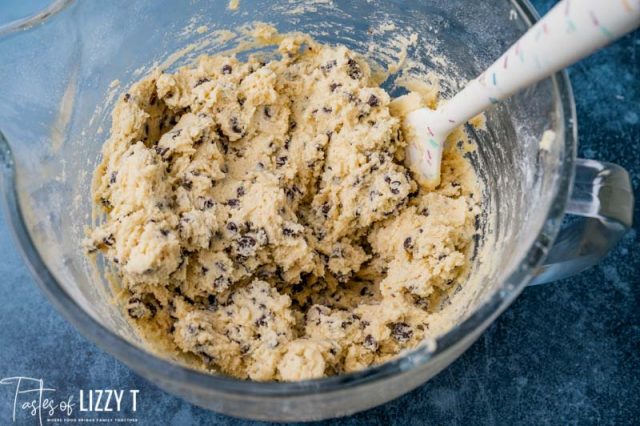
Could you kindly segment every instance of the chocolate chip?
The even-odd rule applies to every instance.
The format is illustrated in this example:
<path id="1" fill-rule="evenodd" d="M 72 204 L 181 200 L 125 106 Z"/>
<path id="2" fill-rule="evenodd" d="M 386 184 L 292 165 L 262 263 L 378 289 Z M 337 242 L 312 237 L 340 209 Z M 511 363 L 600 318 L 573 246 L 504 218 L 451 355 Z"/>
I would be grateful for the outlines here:
<path id="1" fill-rule="evenodd" d="M 240 205 L 240 201 L 237 199 L 230 199 L 226 201 L 227 206 L 234 208 L 239 206 Z"/>
<path id="2" fill-rule="evenodd" d="M 155 148 L 155 152 L 162 157 L 168 152 L 169 148 L 164 148 L 157 146 Z"/>
<path id="3" fill-rule="evenodd" d="M 204 201 L 203 206 L 204 209 L 208 209 L 212 208 L 215 204 L 215 201 L 211 199 L 208 199 Z"/>
<path id="4" fill-rule="evenodd" d="M 352 323 L 351 321 L 343 321 L 341 324 L 341 328 L 343 329 L 347 329 Z"/>
<path id="5" fill-rule="evenodd" d="M 271 118 L 272 116 L 272 114 L 270 106 L 264 106 L 264 114 L 267 118 Z"/>
<path id="6" fill-rule="evenodd" d="M 347 62 L 348 67 L 347 72 L 347 73 L 351 78 L 355 80 L 360 79 L 363 75 L 363 74 L 358 63 L 353 58 L 349 58 Z"/>
<path id="7" fill-rule="evenodd" d="M 403 245 L 405 250 L 410 251 L 412 250 L 413 246 L 412 238 L 410 237 L 408 237 L 404 240 Z"/>
<path id="8" fill-rule="evenodd" d="M 267 324 L 267 319 L 265 315 L 263 315 L 254 322 L 255 326 L 258 327 L 266 326 Z"/>
<path id="9" fill-rule="evenodd" d="M 180 186 L 181 186 L 188 191 L 191 191 L 193 186 L 193 182 L 191 180 L 184 178 L 182 178 Z"/>
<path id="10" fill-rule="evenodd" d="M 394 339 L 401 343 L 407 342 L 413 336 L 413 331 L 410 326 L 406 323 L 402 322 L 394 323 L 389 325 L 391 329 L 391 334 Z"/>
<path id="11" fill-rule="evenodd" d="M 368 334 L 364 339 L 363 343 L 363 347 L 365 347 L 365 348 L 373 351 L 377 350 L 378 346 L 378 344 L 375 338 L 370 334 Z"/>
<path id="12" fill-rule="evenodd" d="M 233 222 L 228 222 L 226 226 L 227 230 L 234 233 L 238 231 L 238 229 L 237 225 Z"/>
<path id="13" fill-rule="evenodd" d="M 194 86 L 194 88 L 195 88 L 205 83 L 210 81 L 210 79 L 208 78 L 199 78 Z"/>
<path id="14" fill-rule="evenodd" d="M 369 288 L 370 287 L 362 287 L 360 290 L 360 296 L 373 296 L 373 294 Z"/>
<path id="15" fill-rule="evenodd" d="M 325 72 L 326 72 L 330 71 L 333 67 L 337 65 L 337 61 L 336 60 L 332 60 L 330 61 L 329 61 L 323 65 L 320 66 L 321 70 L 322 70 Z"/>
<path id="16" fill-rule="evenodd" d="M 169 235 L 169 230 L 165 229 L 161 229 L 160 232 L 164 237 L 165 235 L 165 237 Z"/>
<path id="17" fill-rule="evenodd" d="M 342 84 L 338 83 L 331 83 L 329 87 L 330 87 L 331 92 L 335 92 L 335 91 L 337 88 L 342 86 Z"/>
<path id="18" fill-rule="evenodd" d="M 105 245 L 110 246 L 111 246 L 115 243 L 115 239 L 113 234 L 109 234 L 108 236 L 102 239 L 102 241 Z"/>
<path id="19" fill-rule="evenodd" d="M 239 124 L 238 120 L 236 117 L 232 117 L 230 121 L 230 123 L 232 130 L 236 133 L 242 133 L 243 130 L 242 129 Z"/>
<path id="20" fill-rule="evenodd" d="M 327 113 L 331 113 L 332 112 L 332 108 L 330 107 L 326 107 L 326 106 L 322 108 L 323 112 Z"/>
<path id="21" fill-rule="evenodd" d="M 181 135 L 182 129 L 178 129 L 172 132 L 172 140 L 174 140 Z"/>
<path id="22" fill-rule="evenodd" d="M 396 188 L 400 187 L 401 183 L 401 182 L 396 180 L 394 181 L 393 181 L 389 184 L 391 188 Z"/>
<path id="23" fill-rule="evenodd" d="M 227 75 L 232 73 L 232 68 L 229 64 L 225 64 L 222 68 L 222 73 Z"/>
<path id="24" fill-rule="evenodd" d="M 369 106 L 374 107 L 378 106 L 379 104 L 379 100 L 376 96 L 372 94 L 369 98 L 367 102 Z"/>
<path id="25" fill-rule="evenodd" d="M 298 234 L 298 232 L 290 228 L 286 227 L 284 227 L 282 231 L 284 236 L 288 237 L 297 236 Z"/>
<path id="26" fill-rule="evenodd" d="M 324 217 L 326 218 L 331 208 L 329 204 L 325 202 L 326 203 L 323 203 L 321 207 L 321 211 Z"/>
<path id="27" fill-rule="evenodd" d="M 256 245 L 256 241 L 253 237 L 245 235 L 241 237 L 238 241 L 238 245 L 241 250 L 244 250 L 252 248 Z"/>
<path id="28" fill-rule="evenodd" d="M 296 196 L 296 194 L 302 194 L 298 187 L 295 185 L 293 185 L 293 186 L 289 188 L 290 187 L 285 188 L 285 193 L 288 199 L 290 200 L 294 200 Z"/>
<path id="29" fill-rule="evenodd" d="M 128 93 L 127 92 L 124 96 L 123 100 L 125 101 L 123 102 L 128 102 L 130 99 L 131 95 Z"/>
<path id="30" fill-rule="evenodd" d="M 110 184 L 112 184 L 116 183 L 117 176 L 118 172 L 116 171 L 115 171 L 111 173 L 110 178 Z"/>
<path id="31" fill-rule="evenodd" d="M 423 216 L 428 217 L 430 213 L 428 208 L 425 208 L 421 210 L 420 209 L 419 214 Z"/>
<path id="32" fill-rule="evenodd" d="M 286 156 L 276 157 L 276 165 L 278 168 L 283 166 L 286 164 L 288 157 Z"/>

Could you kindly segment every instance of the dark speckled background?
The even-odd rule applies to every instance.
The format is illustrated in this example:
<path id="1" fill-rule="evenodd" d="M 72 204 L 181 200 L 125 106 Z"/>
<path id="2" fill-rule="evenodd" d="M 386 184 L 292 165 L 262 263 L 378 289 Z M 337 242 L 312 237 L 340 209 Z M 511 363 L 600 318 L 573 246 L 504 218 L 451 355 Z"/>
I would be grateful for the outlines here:
<path id="1" fill-rule="evenodd" d="M 549 285 L 528 288 L 517 300 L 460 359 L 430 382 L 407 395 L 385 405 L 334 423 L 348 425 L 385 424 L 640 424 L 640 258 L 636 254 L 640 248 L 639 231 L 640 217 L 637 204 L 634 217 L 635 227 L 600 265 L 572 278 Z M 51 306 L 38 290 L 19 257 L 4 221 L 0 222 L 0 378 L 18 375 L 43 378 L 62 395 L 92 388 L 140 389 L 138 415 L 139 424 L 220 424 L 237 425 L 251 423 L 208 412 L 169 395 L 134 374 L 125 366 L 79 335 Z M 640 197 L 640 33 L 636 32 L 570 69 L 577 105 L 580 139 L 580 156 L 620 163 L 631 173 L 636 199 Z M 0 425 L 11 424 L 12 391 L 8 386 L 0 386 Z M 554 0 L 533 0 L 541 13 L 554 4 Z M 19 424 L 36 424 L 34 418 Z"/>

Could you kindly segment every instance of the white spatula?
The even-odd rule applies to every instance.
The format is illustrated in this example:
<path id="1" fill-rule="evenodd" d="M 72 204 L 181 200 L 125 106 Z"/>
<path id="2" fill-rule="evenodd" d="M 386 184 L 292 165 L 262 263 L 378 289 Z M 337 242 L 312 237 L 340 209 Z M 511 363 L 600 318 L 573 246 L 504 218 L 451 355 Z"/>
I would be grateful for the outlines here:
<path id="1" fill-rule="evenodd" d="M 406 163 L 420 184 L 431 188 L 437 186 L 440 180 L 440 166 L 444 141 L 448 135 L 456 128 L 497 102 L 581 59 L 630 31 L 640 26 L 640 0 L 562 0 L 529 30 L 480 76 L 467 84 L 465 88 L 454 97 L 441 105 L 435 110 L 424 108 L 414 111 L 407 115 L 404 125 L 408 140 Z"/>

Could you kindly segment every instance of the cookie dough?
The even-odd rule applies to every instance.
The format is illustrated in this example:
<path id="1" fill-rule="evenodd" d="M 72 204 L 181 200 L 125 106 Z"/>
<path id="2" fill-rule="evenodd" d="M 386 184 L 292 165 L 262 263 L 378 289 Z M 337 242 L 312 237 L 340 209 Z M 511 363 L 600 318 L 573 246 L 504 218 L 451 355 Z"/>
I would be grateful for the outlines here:
<path id="1" fill-rule="evenodd" d="M 103 149 L 103 160 L 94 173 L 94 200 L 105 213 L 103 222 L 89 230 L 85 245 L 89 252 L 99 251 L 116 272 L 123 294 L 125 311 L 148 341 L 195 367 L 255 380 L 302 380 L 353 371 L 388 360 L 430 336 L 431 315 L 464 280 L 469 264 L 479 199 L 474 172 L 453 141 L 444 153 L 442 183 L 432 192 L 419 188 L 403 163 L 405 143 L 400 123 L 408 101 L 420 99 L 415 93 L 393 101 L 385 91 L 373 84 L 368 63 L 348 48 L 323 45 L 302 34 L 279 38 L 278 57 L 269 61 L 253 55 L 244 63 L 233 56 L 203 56 L 195 64 L 172 73 L 157 71 L 131 87 L 115 106 L 110 137 Z"/>

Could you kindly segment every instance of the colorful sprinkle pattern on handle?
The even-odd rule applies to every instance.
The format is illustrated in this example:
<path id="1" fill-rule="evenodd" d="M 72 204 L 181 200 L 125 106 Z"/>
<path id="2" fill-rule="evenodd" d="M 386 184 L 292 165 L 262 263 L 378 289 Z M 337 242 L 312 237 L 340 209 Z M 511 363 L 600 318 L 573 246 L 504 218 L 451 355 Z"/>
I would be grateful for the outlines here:
<path id="1" fill-rule="evenodd" d="M 483 110 L 489 104 L 495 103 L 536 82 L 545 78 L 590 54 L 640 25 L 640 0 L 563 0 L 558 4 L 512 46 L 478 78 L 469 83 L 463 91 L 443 107 L 448 123 L 462 124 Z M 470 94 L 476 100 L 469 104 Z M 464 96 L 459 103 L 455 100 Z"/>
<path id="2" fill-rule="evenodd" d="M 563 0 L 531 28 L 479 77 L 469 82 L 461 92 L 434 111 L 420 109 L 408 115 L 406 124 L 413 128 L 416 140 L 408 145 L 407 163 L 413 171 L 424 176 L 423 183 L 431 185 L 439 180 L 442 145 L 450 132 L 490 106 L 574 63 L 632 30 L 640 26 L 640 0 Z"/>

